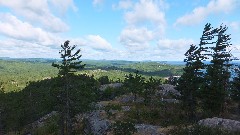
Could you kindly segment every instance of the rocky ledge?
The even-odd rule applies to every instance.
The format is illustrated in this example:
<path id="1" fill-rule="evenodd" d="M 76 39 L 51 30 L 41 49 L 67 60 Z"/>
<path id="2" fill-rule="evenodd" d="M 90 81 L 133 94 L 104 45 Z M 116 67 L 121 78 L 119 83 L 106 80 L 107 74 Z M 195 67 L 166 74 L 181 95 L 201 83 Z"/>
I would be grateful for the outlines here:
<path id="1" fill-rule="evenodd" d="M 227 119 L 219 118 L 216 117 L 212 118 L 207 118 L 199 121 L 198 124 L 201 125 L 208 127 L 214 127 L 214 128 L 216 127 L 225 129 L 231 131 L 240 131 L 240 122 L 235 120 Z"/>

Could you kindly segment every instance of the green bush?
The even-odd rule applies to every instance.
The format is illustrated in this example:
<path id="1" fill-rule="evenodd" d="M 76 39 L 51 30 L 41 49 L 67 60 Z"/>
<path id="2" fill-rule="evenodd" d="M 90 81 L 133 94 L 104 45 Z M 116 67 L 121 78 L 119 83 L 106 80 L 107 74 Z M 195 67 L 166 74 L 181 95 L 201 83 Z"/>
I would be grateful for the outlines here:
<path id="1" fill-rule="evenodd" d="M 116 88 L 108 87 L 99 95 L 101 95 L 100 98 L 100 100 L 111 100 L 118 96 L 126 94 L 128 92 L 123 88 L 122 87 Z"/>
<path id="2" fill-rule="evenodd" d="M 114 133 L 114 135 L 130 135 L 136 132 L 137 130 L 135 127 L 133 122 L 127 121 L 123 122 L 121 121 L 117 121 L 111 126 L 113 127 L 111 127 Z"/>
<path id="3" fill-rule="evenodd" d="M 109 76 L 100 76 L 102 77 L 98 78 L 98 80 L 102 86 L 104 84 L 109 84 L 111 82 L 108 77 Z"/>

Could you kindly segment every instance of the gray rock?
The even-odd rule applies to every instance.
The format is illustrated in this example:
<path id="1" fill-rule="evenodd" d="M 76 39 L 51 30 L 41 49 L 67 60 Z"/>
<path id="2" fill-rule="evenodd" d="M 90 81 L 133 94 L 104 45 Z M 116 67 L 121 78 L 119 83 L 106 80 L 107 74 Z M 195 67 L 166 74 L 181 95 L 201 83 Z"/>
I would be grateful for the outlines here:
<path id="1" fill-rule="evenodd" d="M 160 129 L 160 126 L 156 126 L 143 124 L 136 124 L 135 127 L 137 129 L 137 133 L 140 135 L 165 135 L 163 133 L 159 133 L 158 130 L 159 127 Z"/>
<path id="2" fill-rule="evenodd" d="M 99 89 L 102 91 L 103 91 L 109 87 L 112 88 L 118 88 L 122 86 L 124 84 L 120 83 L 113 83 L 109 84 L 101 85 Z"/>
<path id="3" fill-rule="evenodd" d="M 90 113 L 86 116 L 86 127 L 85 132 L 86 134 L 101 135 L 106 134 L 106 133 L 110 126 L 110 124 L 109 120 L 105 119 L 102 119 L 100 115 L 101 111 L 104 111 L 102 110 L 96 110 L 98 111 L 94 111 Z"/>
<path id="4" fill-rule="evenodd" d="M 231 131 L 240 131 L 240 122 L 235 120 L 227 119 L 219 118 L 216 117 L 212 118 L 207 118 L 199 121 L 198 124 L 201 125 L 209 127 L 217 127 L 225 129 Z"/>
<path id="5" fill-rule="evenodd" d="M 104 108 L 105 106 L 105 104 L 101 102 L 97 102 L 94 106 L 96 110 L 100 110 Z"/>
<path id="6" fill-rule="evenodd" d="M 181 96 L 180 92 L 175 89 L 175 86 L 168 84 L 163 84 L 159 86 L 160 88 L 160 90 L 156 93 L 159 94 L 166 95 L 173 94 L 175 96 Z"/>
<path id="7" fill-rule="evenodd" d="M 123 112 L 130 111 L 131 107 L 129 106 L 122 106 L 122 110 L 125 111 Z"/>
<path id="8" fill-rule="evenodd" d="M 48 119 L 58 114 L 57 113 L 56 111 L 51 111 L 53 112 L 49 113 L 42 117 L 38 120 L 32 123 L 31 126 L 33 128 L 38 128 L 44 126 L 44 125 Z"/>

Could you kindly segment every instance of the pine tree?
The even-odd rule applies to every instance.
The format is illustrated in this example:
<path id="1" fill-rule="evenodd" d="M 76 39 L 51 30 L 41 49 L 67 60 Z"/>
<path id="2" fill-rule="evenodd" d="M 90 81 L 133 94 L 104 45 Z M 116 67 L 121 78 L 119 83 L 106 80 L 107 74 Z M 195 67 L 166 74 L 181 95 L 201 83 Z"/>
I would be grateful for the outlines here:
<path id="1" fill-rule="evenodd" d="M 135 73 L 135 77 L 134 75 L 130 73 L 130 74 L 125 76 L 124 85 L 128 90 L 128 91 L 132 92 L 132 93 L 134 96 L 134 101 L 136 101 L 137 97 L 138 94 L 142 94 L 142 93 L 144 89 L 144 84 L 145 78 L 140 75 L 139 76 L 139 71 L 136 71 Z"/>
<path id="2" fill-rule="evenodd" d="M 158 87 L 161 83 L 161 80 L 160 79 L 156 79 L 151 76 L 146 82 L 145 84 L 145 88 L 142 94 L 144 98 L 145 105 L 149 105 L 152 106 L 152 102 L 154 97 L 156 93 L 156 91 Z"/>
<path id="3" fill-rule="evenodd" d="M 238 67 L 238 70 L 236 72 L 237 76 L 235 77 L 234 78 L 232 83 L 233 87 L 230 93 L 231 97 L 234 101 L 238 102 L 238 112 L 240 115 L 240 70 L 239 69 L 240 67 Z"/>
<path id="4" fill-rule="evenodd" d="M 70 41 L 66 40 L 62 46 L 61 44 L 62 51 L 61 49 L 59 53 L 61 54 L 62 62 L 61 64 L 57 64 L 53 63 L 52 64 L 53 67 L 57 67 L 59 70 L 59 76 L 63 79 L 64 87 L 64 91 L 59 95 L 58 95 L 63 104 L 60 111 L 61 113 L 61 134 L 63 135 L 66 130 L 66 134 L 70 135 L 71 134 L 71 130 L 70 105 L 70 97 L 69 99 L 70 89 L 71 91 L 69 84 L 69 77 L 72 73 L 78 71 L 76 70 L 84 68 L 85 65 L 80 63 L 82 63 L 83 62 L 78 60 L 83 56 L 78 54 L 80 53 L 80 49 L 78 49 L 74 54 L 73 51 L 76 47 L 76 45 L 72 46 L 68 45 Z M 66 126 L 63 124 L 66 123 Z"/>
<path id="5" fill-rule="evenodd" d="M 207 26 L 207 30 L 204 38 L 208 40 L 204 44 L 209 46 L 205 48 L 207 48 L 209 53 L 204 55 L 208 56 L 212 56 L 211 57 L 210 65 L 207 66 L 206 70 L 204 87 L 202 87 L 202 95 L 203 107 L 206 112 L 211 116 L 216 114 L 218 115 L 223 111 L 223 107 L 228 88 L 229 80 L 230 76 L 229 67 L 232 65 L 228 63 L 231 61 L 231 54 L 228 50 L 228 46 L 229 48 L 231 46 L 230 41 L 230 35 L 225 34 L 227 27 L 222 25 L 218 28 L 213 29 L 209 23 Z"/>
<path id="6" fill-rule="evenodd" d="M 186 112 L 190 112 L 189 113 L 188 115 L 189 119 L 194 120 L 195 118 L 196 108 L 198 91 L 200 87 L 202 80 L 203 73 L 202 70 L 204 65 L 201 61 L 205 58 L 204 57 L 201 53 L 200 49 L 194 45 L 191 45 L 189 49 L 185 54 L 186 58 L 184 61 L 185 63 L 186 61 L 186 67 L 183 69 L 184 71 L 183 75 L 179 78 L 177 88 L 180 92 L 182 96 L 181 97 Z"/>

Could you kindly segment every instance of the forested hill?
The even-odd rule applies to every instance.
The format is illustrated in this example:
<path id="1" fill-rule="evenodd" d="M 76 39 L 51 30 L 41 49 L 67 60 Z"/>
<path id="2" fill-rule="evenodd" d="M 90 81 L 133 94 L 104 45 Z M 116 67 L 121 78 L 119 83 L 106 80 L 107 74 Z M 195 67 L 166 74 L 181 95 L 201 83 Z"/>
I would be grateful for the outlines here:
<path id="1" fill-rule="evenodd" d="M 58 73 L 57 69 L 51 66 L 52 62 L 61 62 L 61 60 L 57 59 L 32 58 L 0 58 L 0 77 L 1 75 L 0 81 L 2 86 L 6 92 L 13 91 L 19 91 L 24 88 L 27 84 L 29 82 L 41 80 L 48 78 L 56 77 Z M 181 75 L 184 65 L 168 65 L 168 62 L 156 62 L 146 61 L 142 62 L 134 61 L 129 61 L 107 60 L 83 60 L 83 62 L 87 66 L 81 71 L 77 72 L 77 74 L 86 73 L 90 75 L 94 75 L 95 78 L 98 78 L 102 76 L 108 76 L 111 80 L 115 81 L 119 80 L 123 80 L 126 74 L 136 72 L 134 71 L 139 70 L 142 75 L 146 77 L 154 76 L 159 78 L 166 77 L 173 75 Z"/>

